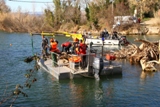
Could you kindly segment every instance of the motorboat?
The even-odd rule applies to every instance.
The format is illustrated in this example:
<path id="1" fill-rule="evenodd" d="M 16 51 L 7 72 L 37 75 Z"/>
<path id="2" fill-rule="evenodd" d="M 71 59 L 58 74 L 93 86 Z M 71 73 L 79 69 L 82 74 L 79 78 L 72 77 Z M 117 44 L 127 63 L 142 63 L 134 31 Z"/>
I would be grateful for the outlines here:
<path id="1" fill-rule="evenodd" d="M 104 38 L 97 38 L 99 37 L 95 38 L 90 37 L 92 38 L 86 38 L 85 43 L 88 44 L 92 43 L 93 46 L 95 46 L 99 45 L 97 46 L 102 45 L 125 45 L 129 44 L 128 39 L 127 41 L 126 36 L 119 36 L 118 38 L 114 38 L 110 37 L 106 38 L 102 39 Z"/>

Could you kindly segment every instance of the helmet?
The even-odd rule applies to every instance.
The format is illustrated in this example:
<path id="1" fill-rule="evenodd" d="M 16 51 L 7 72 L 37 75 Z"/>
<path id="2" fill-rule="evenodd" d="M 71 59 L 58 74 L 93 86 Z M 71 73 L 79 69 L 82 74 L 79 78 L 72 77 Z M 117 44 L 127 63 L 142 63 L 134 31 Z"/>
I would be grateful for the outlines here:
<path id="1" fill-rule="evenodd" d="M 52 39 L 51 37 L 50 42 L 53 42 L 53 38 Z"/>

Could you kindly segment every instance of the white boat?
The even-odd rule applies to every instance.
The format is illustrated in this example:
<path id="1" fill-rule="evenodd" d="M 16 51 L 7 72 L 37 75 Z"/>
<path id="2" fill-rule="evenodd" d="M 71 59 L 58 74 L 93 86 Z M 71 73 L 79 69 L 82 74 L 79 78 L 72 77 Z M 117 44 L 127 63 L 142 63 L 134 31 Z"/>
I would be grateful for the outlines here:
<path id="1" fill-rule="evenodd" d="M 102 38 L 86 38 L 85 43 L 88 44 L 92 43 L 94 45 L 92 46 L 106 45 L 124 45 L 129 43 L 126 38 L 126 36 L 118 36 L 120 37 L 115 39 L 113 38 L 108 38 L 104 39 L 104 40 L 103 42 Z"/>
<path id="2" fill-rule="evenodd" d="M 52 63 L 53 63 L 52 59 L 49 59 L 49 57 L 46 61 L 42 59 L 43 58 L 37 60 L 39 66 L 58 80 L 66 78 L 71 79 L 75 78 L 84 77 L 95 78 L 99 80 L 102 77 L 100 76 L 117 75 L 122 75 L 122 66 L 119 64 L 113 62 L 115 61 L 110 61 L 100 58 L 93 56 L 93 54 L 89 54 L 88 57 L 87 63 L 88 63 L 87 67 L 84 69 L 83 70 L 80 66 L 80 62 L 76 63 L 78 62 L 68 61 L 69 62 L 62 60 L 64 59 L 59 59 L 57 63 L 58 66 L 54 68 Z"/>
<path id="3" fill-rule="evenodd" d="M 87 38 L 85 42 L 86 44 L 90 44 L 92 41 L 93 45 L 103 45 L 103 43 L 102 39 L 98 38 L 100 39 L 91 38 Z M 119 45 L 120 43 L 120 41 L 118 40 L 111 39 L 108 39 L 104 40 L 104 45 Z"/>

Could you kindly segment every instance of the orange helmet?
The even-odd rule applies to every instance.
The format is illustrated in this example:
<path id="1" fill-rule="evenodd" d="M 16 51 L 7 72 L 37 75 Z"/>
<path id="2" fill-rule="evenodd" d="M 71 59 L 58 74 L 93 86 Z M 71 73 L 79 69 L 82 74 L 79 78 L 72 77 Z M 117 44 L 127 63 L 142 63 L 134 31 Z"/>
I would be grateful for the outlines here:
<path id="1" fill-rule="evenodd" d="M 52 37 L 50 40 L 50 42 L 53 42 L 54 41 Z"/>

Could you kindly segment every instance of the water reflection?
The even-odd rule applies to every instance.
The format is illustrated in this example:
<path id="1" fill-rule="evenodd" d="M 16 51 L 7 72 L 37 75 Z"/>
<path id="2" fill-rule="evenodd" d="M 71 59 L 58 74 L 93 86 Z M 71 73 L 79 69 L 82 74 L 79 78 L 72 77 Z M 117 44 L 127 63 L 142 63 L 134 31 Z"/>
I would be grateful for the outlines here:
<path id="1" fill-rule="evenodd" d="M 85 94 L 85 90 L 82 84 L 78 84 L 74 82 L 76 81 L 70 80 L 69 85 L 71 91 L 70 92 L 71 96 L 70 94 L 71 99 L 73 102 L 73 103 L 75 107 L 77 103 L 78 106 L 82 106 L 83 104 L 83 100 L 85 99 L 84 96 L 85 98 L 84 92 Z"/>
<path id="2" fill-rule="evenodd" d="M 107 98 L 111 99 L 112 97 L 113 99 L 114 91 L 114 84 L 113 80 L 111 80 L 108 85 L 106 89 L 107 92 L 106 93 Z"/>
<path id="3" fill-rule="evenodd" d="M 102 88 L 102 83 L 101 81 L 97 81 L 94 79 L 88 79 L 81 78 L 81 81 L 80 79 L 71 80 L 69 81 L 70 95 L 70 100 L 72 101 L 72 105 L 81 107 L 82 106 L 101 106 L 103 101 L 103 93 L 104 95 Z M 82 80 L 83 79 L 83 82 Z"/>
<path id="4" fill-rule="evenodd" d="M 155 72 L 146 72 L 142 71 L 140 77 L 143 81 L 144 80 L 149 77 L 150 78 L 154 77 Z"/>
<path id="5" fill-rule="evenodd" d="M 102 86 L 102 82 L 100 81 L 95 80 L 95 97 L 96 105 L 100 105 L 104 103 L 102 103 L 103 101 L 103 93 Z"/>

